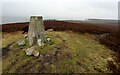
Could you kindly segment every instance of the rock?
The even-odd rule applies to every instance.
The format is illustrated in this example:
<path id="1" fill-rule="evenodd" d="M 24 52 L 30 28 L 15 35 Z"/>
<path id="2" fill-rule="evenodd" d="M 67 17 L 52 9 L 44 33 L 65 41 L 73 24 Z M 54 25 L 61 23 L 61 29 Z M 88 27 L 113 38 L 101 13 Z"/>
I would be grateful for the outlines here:
<path id="1" fill-rule="evenodd" d="M 28 34 L 27 34 L 23 36 L 25 37 L 23 38 L 27 39 L 28 38 Z"/>
<path id="2" fill-rule="evenodd" d="M 25 45 L 25 41 L 23 40 L 24 41 L 19 41 L 18 44 L 20 46 L 24 46 Z"/>
<path id="3" fill-rule="evenodd" d="M 48 38 L 47 37 L 47 41 L 50 41 L 52 39 Z"/>
<path id="4" fill-rule="evenodd" d="M 66 40 L 68 39 L 64 37 L 63 36 L 63 40 L 67 41 Z"/>
<path id="5" fill-rule="evenodd" d="M 47 57 L 49 55 L 44 55 Z"/>
<path id="6" fill-rule="evenodd" d="M 48 38 L 48 36 L 45 37 Z"/>
<path id="7" fill-rule="evenodd" d="M 66 40 L 68 40 L 66 39 L 68 38 L 62 37 L 64 43 Z"/>
<path id="8" fill-rule="evenodd" d="M 32 55 L 33 51 L 34 51 L 34 47 L 30 47 L 32 48 L 28 48 L 26 51 L 27 56 L 28 55 Z"/>
<path id="9" fill-rule="evenodd" d="M 40 55 L 41 59 L 43 56 L 44 55 Z"/>
<path id="10" fill-rule="evenodd" d="M 46 55 L 46 57 L 49 57 L 49 55 Z"/>
<path id="11" fill-rule="evenodd" d="M 51 63 L 47 62 L 43 65 L 49 65 Z"/>
<path id="12" fill-rule="evenodd" d="M 49 30 L 46 30 L 50 32 L 55 30 L 51 29 L 48 29 Z"/>
<path id="13" fill-rule="evenodd" d="M 39 51 L 38 50 L 34 50 L 33 53 L 34 56 L 37 57 L 39 56 Z"/>
<path id="14" fill-rule="evenodd" d="M 108 61 L 112 61 L 114 60 L 110 57 L 106 60 Z"/>

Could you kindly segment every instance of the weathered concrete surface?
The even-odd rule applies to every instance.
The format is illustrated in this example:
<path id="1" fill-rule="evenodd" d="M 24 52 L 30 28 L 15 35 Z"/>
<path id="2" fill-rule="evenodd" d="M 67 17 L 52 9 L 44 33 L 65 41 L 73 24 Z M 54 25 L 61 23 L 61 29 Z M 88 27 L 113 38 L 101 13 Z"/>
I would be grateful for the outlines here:
<path id="1" fill-rule="evenodd" d="M 43 19 L 42 16 L 31 16 L 30 19 L 30 21 L 28 33 L 28 40 L 31 46 L 32 45 L 42 45 L 40 44 L 44 42 L 45 40 L 46 42 L 46 39 L 44 31 Z M 40 40 L 41 40 L 41 41 L 40 42 Z"/>

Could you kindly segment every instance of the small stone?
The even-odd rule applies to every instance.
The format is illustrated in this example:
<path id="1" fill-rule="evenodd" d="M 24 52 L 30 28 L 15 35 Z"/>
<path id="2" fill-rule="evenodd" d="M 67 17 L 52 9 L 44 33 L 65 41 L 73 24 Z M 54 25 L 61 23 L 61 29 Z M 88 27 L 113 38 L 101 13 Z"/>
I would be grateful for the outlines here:
<path id="1" fill-rule="evenodd" d="M 36 57 L 40 56 L 39 55 L 39 51 L 38 50 L 34 50 L 32 54 Z"/>
<path id="2" fill-rule="evenodd" d="M 47 54 L 46 57 L 48 56 Z"/>
<path id="3" fill-rule="evenodd" d="M 28 34 L 24 35 L 25 40 L 27 37 L 28 39 Z"/>
<path id="4" fill-rule="evenodd" d="M 25 45 L 25 41 L 23 40 L 24 41 L 19 41 L 18 44 L 20 46 L 24 46 Z"/>
<path id="5" fill-rule="evenodd" d="M 52 39 L 48 38 L 47 37 L 47 41 L 50 41 Z"/>
<path id="6" fill-rule="evenodd" d="M 48 29 L 49 30 L 46 30 L 50 32 L 55 30 L 51 29 Z"/>
<path id="7" fill-rule="evenodd" d="M 63 36 L 63 40 L 67 41 L 66 40 L 68 39 L 64 37 Z"/>
<path id="8" fill-rule="evenodd" d="M 40 57 L 43 57 L 43 55 L 40 55 Z"/>
<path id="9" fill-rule="evenodd" d="M 34 51 L 34 47 L 30 47 L 32 48 L 29 48 L 25 51 L 27 55 L 32 55 L 33 51 Z"/>
<path id="10" fill-rule="evenodd" d="M 68 40 L 66 39 L 68 38 L 62 37 L 64 43 L 66 40 Z"/>
<path id="11" fill-rule="evenodd" d="M 47 62 L 43 65 L 49 65 L 51 63 Z"/>
<path id="12" fill-rule="evenodd" d="M 112 61 L 114 60 L 110 57 L 106 60 L 111 61 Z"/>

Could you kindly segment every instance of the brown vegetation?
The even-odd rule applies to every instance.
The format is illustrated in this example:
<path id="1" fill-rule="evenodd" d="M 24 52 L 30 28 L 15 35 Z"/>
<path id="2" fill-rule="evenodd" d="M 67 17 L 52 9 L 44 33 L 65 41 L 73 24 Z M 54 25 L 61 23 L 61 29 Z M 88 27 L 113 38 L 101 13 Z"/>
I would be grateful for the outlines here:
<path id="1" fill-rule="evenodd" d="M 92 23 L 82 22 L 76 23 L 72 22 L 60 21 L 50 20 L 46 20 L 45 22 L 44 20 L 45 30 L 46 30 L 51 28 L 58 31 L 58 30 L 62 31 L 66 30 L 70 30 L 76 32 L 81 32 L 79 33 L 83 32 L 84 34 L 84 32 L 87 33 L 85 32 L 90 33 L 98 34 L 105 33 L 114 33 L 118 31 L 117 26 L 116 24 L 111 25 L 113 24 L 99 23 Z M 13 32 L 17 31 L 22 30 L 27 26 L 30 24 L 27 22 L 23 23 L 18 23 L 4 24 L 2 26 L 2 32 Z"/>
<path id="2" fill-rule="evenodd" d="M 2 32 L 14 32 L 22 30 L 24 28 L 30 24 L 27 22 L 24 23 L 17 23 L 5 24 L 2 25 Z M 0 27 L 1 29 L 1 25 Z"/>

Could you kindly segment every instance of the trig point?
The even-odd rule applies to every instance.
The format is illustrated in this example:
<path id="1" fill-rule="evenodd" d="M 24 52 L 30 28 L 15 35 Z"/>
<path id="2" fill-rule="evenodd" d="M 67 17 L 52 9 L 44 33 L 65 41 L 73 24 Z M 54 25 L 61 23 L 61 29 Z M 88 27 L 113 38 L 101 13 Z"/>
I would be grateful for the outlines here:
<path id="1" fill-rule="evenodd" d="M 41 46 L 41 43 L 45 43 L 43 42 L 47 40 L 46 39 L 44 31 L 43 19 L 42 16 L 31 16 L 30 19 L 29 29 L 28 34 L 28 40 L 31 46 L 32 45 L 37 45 Z"/>

